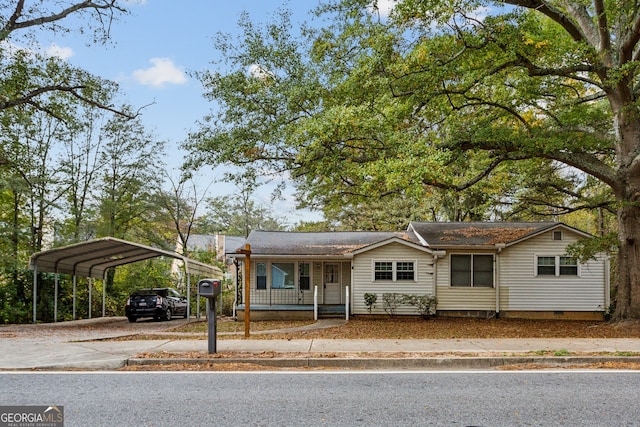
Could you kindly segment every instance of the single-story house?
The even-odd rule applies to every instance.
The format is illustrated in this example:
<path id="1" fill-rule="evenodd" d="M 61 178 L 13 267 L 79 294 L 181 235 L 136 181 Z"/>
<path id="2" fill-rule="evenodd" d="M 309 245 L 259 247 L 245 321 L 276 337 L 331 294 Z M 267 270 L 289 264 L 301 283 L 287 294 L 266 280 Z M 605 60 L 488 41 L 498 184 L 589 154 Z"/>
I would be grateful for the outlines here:
<path id="1" fill-rule="evenodd" d="M 250 247 L 250 306 L 252 319 L 281 318 L 311 318 L 316 306 L 319 313 L 344 313 L 348 309 L 350 315 L 385 314 L 383 299 L 385 294 L 412 295 L 429 295 L 437 298 L 437 314 L 441 316 L 459 316 L 596 319 L 602 319 L 609 304 L 609 265 L 607 256 L 581 263 L 566 254 L 566 246 L 591 235 L 567 225 L 555 222 L 412 222 L 404 232 L 281 232 L 253 231 L 246 240 Z M 395 315 L 417 315 L 416 307 L 400 303 L 395 311 Z M 377 301 L 372 307 L 365 304 L 365 294 L 376 294 Z M 244 263 L 246 255 L 241 252 L 229 255 Z M 243 317 L 244 302 L 237 306 L 238 317 Z"/>

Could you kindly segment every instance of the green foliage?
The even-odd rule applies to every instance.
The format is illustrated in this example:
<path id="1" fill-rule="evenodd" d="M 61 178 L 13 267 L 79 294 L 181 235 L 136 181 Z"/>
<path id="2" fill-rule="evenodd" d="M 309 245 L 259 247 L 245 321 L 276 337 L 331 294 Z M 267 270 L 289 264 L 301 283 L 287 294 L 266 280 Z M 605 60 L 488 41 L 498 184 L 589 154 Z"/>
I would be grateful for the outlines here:
<path id="1" fill-rule="evenodd" d="M 619 243 L 618 237 L 616 233 L 611 232 L 603 236 L 596 236 L 573 243 L 567 246 L 566 251 L 568 255 L 575 258 L 581 262 L 585 262 L 589 260 L 596 259 L 596 256 L 603 254 L 613 254 L 617 252 Z"/>
<path id="2" fill-rule="evenodd" d="M 377 294 L 373 293 L 365 293 L 364 296 L 365 305 L 366 305 L 369 312 L 371 315 L 372 310 L 375 306 L 375 304 L 377 301 Z"/>
<path id="3" fill-rule="evenodd" d="M 285 225 L 283 220 L 272 215 L 270 210 L 256 202 L 253 198 L 253 186 L 242 186 L 238 194 L 230 196 L 218 196 L 207 200 L 208 206 L 204 214 L 197 219 L 195 226 L 196 231 L 201 234 L 221 234 L 246 237 L 253 230 L 265 230 L 276 231 L 285 229 Z"/>
<path id="4" fill-rule="evenodd" d="M 430 317 L 436 315 L 437 303 L 437 298 L 432 295 L 420 295 L 406 294 L 401 296 L 400 300 L 404 304 L 410 305 L 416 308 L 420 315 L 424 317 Z"/>

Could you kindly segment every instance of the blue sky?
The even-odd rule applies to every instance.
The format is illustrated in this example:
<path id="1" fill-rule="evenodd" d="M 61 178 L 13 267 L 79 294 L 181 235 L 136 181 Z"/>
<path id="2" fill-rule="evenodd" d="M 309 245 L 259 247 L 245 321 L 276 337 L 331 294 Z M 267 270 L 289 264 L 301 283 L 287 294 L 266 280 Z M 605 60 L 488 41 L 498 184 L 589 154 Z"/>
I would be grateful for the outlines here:
<path id="1" fill-rule="evenodd" d="M 209 68 L 214 59 L 213 37 L 219 32 L 234 34 L 238 32 L 237 21 L 245 10 L 255 23 L 267 23 L 279 8 L 285 7 L 293 11 L 294 23 L 311 20 L 310 11 L 318 5 L 318 0 L 284 2 L 270 0 L 131 0 L 127 3 L 130 14 L 121 18 L 112 26 L 110 42 L 105 45 L 86 45 L 86 40 L 76 35 L 51 38 L 43 48 L 94 74 L 119 83 L 126 102 L 136 108 L 153 103 L 142 111 L 142 122 L 159 139 L 167 141 L 169 155 L 166 161 L 173 177 L 177 177 L 184 154 L 177 148 L 190 130 L 196 129 L 196 122 L 210 111 L 211 105 L 202 96 L 202 85 L 188 73 Z M 292 225 L 302 220 L 319 220 L 322 215 L 296 210 L 290 191 L 285 200 L 274 202 L 273 209 L 276 215 L 283 218 Z M 213 181 L 222 178 L 223 168 L 207 169 L 207 173 L 201 171 L 197 181 L 201 188 L 209 187 L 207 193 L 209 197 L 235 193 L 234 185 L 219 183 L 208 185 Z M 269 187 L 255 195 L 259 202 L 270 203 Z"/>
<path id="2" fill-rule="evenodd" d="M 189 131 L 197 128 L 196 122 L 210 111 L 211 106 L 202 96 L 202 87 L 197 80 L 189 76 L 189 72 L 200 71 L 210 67 L 216 53 L 213 47 L 213 38 L 218 32 L 238 34 L 237 22 L 243 10 L 248 12 L 254 23 L 269 23 L 277 10 L 284 7 L 293 11 L 292 22 L 299 23 L 312 20 L 310 12 L 319 4 L 318 0 L 206 0 L 127 0 L 126 4 L 131 14 L 120 18 L 112 27 L 110 43 L 87 46 L 87 39 L 75 34 L 64 36 L 58 34 L 48 35 L 41 48 L 101 77 L 118 82 L 124 95 L 123 101 L 137 108 L 150 104 L 142 113 L 142 122 L 158 139 L 167 141 L 169 155 L 166 161 L 174 178 L 185 154 L 177 148 Z M 291 225 L 303 220 L 320 220 L 320 214 L 294 210 L 294 201 L 289 191 L 286 200 L 273 203 L 273 211 Z M 197 181 L 201 188 L 209 187 L 208 197 L 234 193 L 235 189 L 232 185 L 219 183 L 209 186 L 209 182 L 221 179 L 224 170 L 218 168 L 202 172 Z M 261 202 L 270 203 L 268 187 L 255 197 Z M 385 8 L 394 0 L 380 0 L 381 8 Z"/>

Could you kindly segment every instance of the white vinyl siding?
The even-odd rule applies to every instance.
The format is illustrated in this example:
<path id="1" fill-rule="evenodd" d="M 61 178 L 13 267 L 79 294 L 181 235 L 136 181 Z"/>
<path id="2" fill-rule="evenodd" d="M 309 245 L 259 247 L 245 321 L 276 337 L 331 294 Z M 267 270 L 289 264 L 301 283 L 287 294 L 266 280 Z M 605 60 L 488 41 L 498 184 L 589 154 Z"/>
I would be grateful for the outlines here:
<path id="1" fill-rule="evenodd" d="M 554 240 L 552 231 L 537 236 L 505 249 L 500 254 L 500 270 L 499 279 L 500 307 L 501 311 L 602 311 L 605 307 L 605 268 L 606 262 L 602 259 L 574 266 L 561 265 L 566 246 L 578 240 L 580 236 L 568 230 L 562 230 L 562 240 Z M 539 274 L 539 258 L 545 264 L 546 274 Z M 574 270 L 576 274 L 568 274 Z"/>
<path id="2" fill-rule="evenodd" d="M 390 293 L 424 295 L 435 295 L 435 290 L 433 279 L 433 258 L 430 253 L 409 247 L 400 243 L 394 242 L 356 255 L 353 260 L 352 313 L 357 314 L 369 314 L 364 301 L 364 293 L 377 293 L 377 301 L 373 310 L 372 314 L 385 314 L 383 307 L 383 293 Z M 409 262 L 414 264 L 414 280 L 375 280 L 375 262 L 388 262 L 393 263 L 393 273 L 406 272 L 408 267 L 405 263 Z M 415 308 L 403 305 L 398 308 L 396 314 L 417 314 Z"/>

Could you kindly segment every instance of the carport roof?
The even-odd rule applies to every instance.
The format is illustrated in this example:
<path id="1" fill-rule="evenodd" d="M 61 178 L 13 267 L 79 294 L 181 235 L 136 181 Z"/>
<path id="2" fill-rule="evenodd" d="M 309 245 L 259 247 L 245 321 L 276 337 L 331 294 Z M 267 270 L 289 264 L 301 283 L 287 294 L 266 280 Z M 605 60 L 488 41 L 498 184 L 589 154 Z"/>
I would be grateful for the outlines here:
<path id="1" fill-rule="evenodd" d="M 70 245 L 36 253 L 31 256 L 30 263 L 30 268 L 39 271 L 73 275 L 82 277 L 103 278 L 106 269 L 117 266 L 162 256 L 183 260 L 189 273 L 218 277 L 222 274 L 219 268 L 185 257 L 175 252 L 160 249 L 111 237 L 107 237 Z"/>

